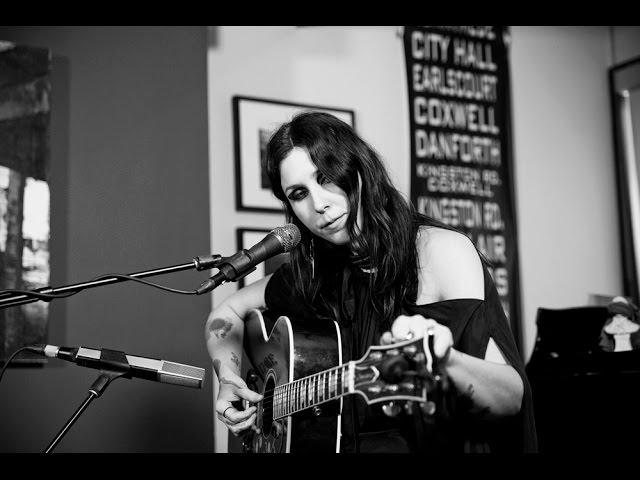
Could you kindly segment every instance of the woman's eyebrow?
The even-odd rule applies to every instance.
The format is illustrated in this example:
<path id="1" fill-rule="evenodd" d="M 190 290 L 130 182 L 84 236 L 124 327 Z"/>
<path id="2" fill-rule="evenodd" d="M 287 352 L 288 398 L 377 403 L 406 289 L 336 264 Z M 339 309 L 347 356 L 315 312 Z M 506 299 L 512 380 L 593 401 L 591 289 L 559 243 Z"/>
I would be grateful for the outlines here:
<path id="1" fill-rule="evenodd" d="M 285 194 L 290 190 L 299 187 L 304 187 L 304 184 L 300 183 L 294 183 L 294 184 L 287 186 L 284 190 Z M 317 169 L 311 173 L 311 176 L 316 178 L 317 179 L 318 174 L 322 173 Z"/>

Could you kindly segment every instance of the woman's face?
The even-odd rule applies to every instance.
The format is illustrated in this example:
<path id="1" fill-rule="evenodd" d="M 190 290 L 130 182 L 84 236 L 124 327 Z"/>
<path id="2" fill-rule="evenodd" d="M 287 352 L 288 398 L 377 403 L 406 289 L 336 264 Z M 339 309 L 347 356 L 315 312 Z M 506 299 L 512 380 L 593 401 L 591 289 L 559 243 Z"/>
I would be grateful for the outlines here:
<path id="1" fill-rule="evenodd" d="M 282 188 L 297 218 L 315 235 L 337 245 L 346 244 L 349 240 L 349 233 L 346 227 L 346 222 L 350 208 L 347 195 L 342 189 L 333 183 L 322 174 L 311 160 L 306 150 L 296 146 L 280 163 L 280 178 Z M 361 212 L 359 208 L 357 220 L 357 225 L 361 226 Z"/>

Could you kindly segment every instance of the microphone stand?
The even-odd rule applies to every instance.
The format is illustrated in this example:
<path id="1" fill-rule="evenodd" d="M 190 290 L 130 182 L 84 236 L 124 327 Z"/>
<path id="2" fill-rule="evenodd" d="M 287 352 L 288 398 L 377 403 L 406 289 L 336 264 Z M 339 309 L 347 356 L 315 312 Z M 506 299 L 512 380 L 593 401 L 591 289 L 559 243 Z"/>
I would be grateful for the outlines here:
<path id="1" fill-rule="evenodd" d="M 94 399 L 100 397 L 110 383 L 116 379 L 127 375 L 127 372 L 120 372 L 113 370 L 102 370 L 100 374 L 89 389 L 89 395 L 59 432 L 43 453 L 50 453 L 60 441 L 79 417 Z"/>
<path id="2" fill-rule="evenodd" d="M 128 274 L 128 276 L 136 278 L 141 278 L 163 274 L 177 272 L 191 269 L 195 269 L 199 271 L 217 267 L 222 260 L 221 255 L 215 254 L 199 257 L 195 257 L 191 263 L 182 264 L 150 270 Z M 43 287 L 33 290 L 34 292 L 47 294 L 76 293 L 85 289 L 109 284 L 122 282 L 129 279 L 117 277 L 106 277 L 101 279 L 54 288 L 50 287 Z M 38 301 L 49 301 L 52 299 L 41 299 L 26 294 L 0 291 L 0 309 Z"/>
<path id="3" fill-rule="evenodd" d="M 59 432 L 46 449 L 44 453 L 51 453 L 56 446 L 94 399 L 100 397 L 110 383 L 119 377 L 131 378 L 128 374 L 128 363 L 125 356 L 122 352 L 112 351 L 109 360 L 113 365 L 113 369 L 102 369 L 100 374 L 89 389 L 89 394 L 72 416 Z M 224 259 L 220 254 L 195 257 L 192 262 L 128 274 L 129 277 L 141 278 L 192 269 L 201 270 L 216 268 Z M 106 276 L 97 280 L 63 286 L 57 288 L 43 287 L 29 291 L 46 294 L 76 293 L 84 289 L 126 281 L 130 279 L 119 277 Z M 43 299 L 23 293 L 0 291 L 0 309 L 38 301 L 50 301 L 54 299 Z"/>

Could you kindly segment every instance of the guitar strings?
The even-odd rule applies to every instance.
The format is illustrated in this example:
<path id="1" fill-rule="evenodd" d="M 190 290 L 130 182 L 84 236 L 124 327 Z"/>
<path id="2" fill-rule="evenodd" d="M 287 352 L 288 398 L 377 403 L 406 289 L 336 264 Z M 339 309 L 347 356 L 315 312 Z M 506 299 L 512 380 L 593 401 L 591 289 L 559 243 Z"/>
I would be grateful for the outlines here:
<path id="1" fill-rule="evenodd" d="M 309 386 L 299 388 L 303 385 L 302 379 L 283 385 L 278 386 L 274 389 L 266 390 L 263 395 L 263 399 L 255 404 L 262 404 L 263 408 L 269 408 L 273 402 L 280 399 L 284 403 L 283 407 L 298 403 L 305 404 L 311 403 L 301 409 L 297 407 L 294 411 L 304 410 L 311 407 L 316 404 L 331 400 L 344 394 L 345 389 L 343 376 L 340 380 L 336 374 L 335 380 L 331 382 L 326 382 L 326 386 L 321 389 L 316 389 L 311 395 L 311 401 L 309 393 Z M 320 401 L 320 394 L 325 397 L 325 388 L 328 389 L 328 396 L 333 398 L 324 398 Z M 285 385 L 296 385 L 288 391 L 284 389 Z M 277 394 L 269 395 L 277 389 L 281 389 Z M 343 391 L 339 392 L 339 384 Z"/>
<path id="2" fill-rule="evenodd" d="M 272 389 L 266 390 L 263 393 L 263 395 L 274 392 L 277 389 L 281 389 L 281 392 L 284 392 L 284 387 L 290 384 L 292 390 L 299 387 L 305 379 L 312 379 L 317 383 L 320 379 L 320 374 L 315 374 L 310 376 L 303 379 L 299 379 L 285 384 L 279 385 Z M 332 370 L 328 370 L 329 373 L 334 372 L 336 373 L 331 381 L 332 384 L 339 383 L 337 377 L 340 377 L 338 373 L 338 369 L 343 368 L 342 375 L 340 380 L 343 384 L 346 374 L 344 366 L 335 367 L 335 368 Z M 329 380 L 322 383 L 329 385 Z"/>

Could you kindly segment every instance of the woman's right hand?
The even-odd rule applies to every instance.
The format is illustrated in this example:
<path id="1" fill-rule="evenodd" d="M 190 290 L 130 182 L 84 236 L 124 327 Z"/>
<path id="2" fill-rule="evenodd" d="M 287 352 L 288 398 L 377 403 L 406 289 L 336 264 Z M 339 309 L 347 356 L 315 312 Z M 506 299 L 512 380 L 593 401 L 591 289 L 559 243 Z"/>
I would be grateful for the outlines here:
<path id="1" fill-rule="evenodd" d="M 249 389 L 243 379 L 230 369 L 222 365 L 219 375 L 219 393 L 216 402 L 216 410 L 218 418 L 222 421 L 235 436 L 238 436 L 250 428 L 259 433 L 259 430 L 255 424 L 257 407 L 253 405 L 244 410 L 238 410 L 230 403 L 240 400 L 246 400 L 252 403 L 256 403 L 262 400 L 263 396 Z"/>

